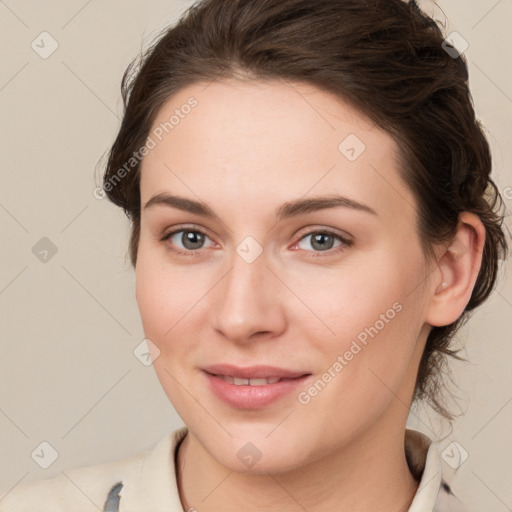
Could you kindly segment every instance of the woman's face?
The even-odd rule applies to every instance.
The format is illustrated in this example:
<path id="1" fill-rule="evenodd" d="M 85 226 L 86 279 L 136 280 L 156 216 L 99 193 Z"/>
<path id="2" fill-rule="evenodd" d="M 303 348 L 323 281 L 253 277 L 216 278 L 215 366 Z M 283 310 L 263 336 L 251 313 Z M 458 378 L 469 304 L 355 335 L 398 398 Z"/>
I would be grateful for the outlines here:
<path id="1" fill-rule="evenodd" d="M 231 469 L 259 471 L 283 471 L 299 467 L 345 447 L 375 429 L 402 435 L 429 326 L 424 322 L 428 305 L 428 273 L 416 228 L 416 201 L 398 175 L 395 140 L 339 99 L 307 84 L 221 82 L 190 86 L 172 97 L 161 109 L 153 125 L 141 169 L 141 227 L 136 274 L 136 295 L 146 337 L 152 341 L 155 369 L 164 390 L 193 435 L 218 462 Z M 157 201 L 151 198 L 167 195 L 181 198 Z M 259 380 L 229 382 L 229 376 Z M 269 384 L 263 377 L 289 378 Z"/>

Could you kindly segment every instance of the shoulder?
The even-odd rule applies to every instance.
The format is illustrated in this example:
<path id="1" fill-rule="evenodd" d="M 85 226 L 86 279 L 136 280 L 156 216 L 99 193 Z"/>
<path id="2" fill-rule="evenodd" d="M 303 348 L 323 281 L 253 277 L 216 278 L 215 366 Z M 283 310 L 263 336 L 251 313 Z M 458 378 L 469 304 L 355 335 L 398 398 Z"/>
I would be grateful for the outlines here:
<path id="1" fill-rule="evenodd" d="M 26 512 L 34 510 L 41 512 L 61 512 L 72 510 L 79 510 L 85 512 L 103 510 L 106 497 L 112 485 L 119 481 L 123 481 L 136 475 L 146 456 L 147 451 L 139 454 L 112 462 L 78 468 L 67 471 L 63 471 L 58 475 L 51 478 L 38 480 L 20 485 L 0 495 L 0 512 Z"/>
<path id="2" fill-rule="evenodd" d="M 68 512 L 72 510 L 83 512 L 96 512 L 103 510 L 107 496 L 113 485 L 120 482 L 137 482 L 146 462 L 157 448 L 169 444 L 171 433 L 159 442 L 153 449 L 144 451 L 115 461 L 82 467 L 64 471 L 53 477 L 18 485 L 9 490 L 0 490 L 0 512 L 31 512 L 36 510 L 40 512 Z"/>

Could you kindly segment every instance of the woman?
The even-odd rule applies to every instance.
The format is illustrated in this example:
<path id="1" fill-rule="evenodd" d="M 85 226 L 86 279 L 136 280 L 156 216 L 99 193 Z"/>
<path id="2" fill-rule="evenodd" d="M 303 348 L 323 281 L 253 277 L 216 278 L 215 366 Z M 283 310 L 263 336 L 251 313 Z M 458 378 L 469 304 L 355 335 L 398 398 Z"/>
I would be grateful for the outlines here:
<path id="1" fill-rule="evenodd" d="M 491 152 L 472 108 L 465 60 L 445 40 L 437 25 L 412 2 L 397 0 L 206 0 L 194 6 L 149 49 L 136 73 L 131 65 L 123 78 L 124 118 L 105 171 L 103 188 L 110 200 L 123 208 L 132 222 L 130 257 L 136 273 L 136 296 L 152 361 L 163 389 L 187 426 L 170 433 L 153 450 L 115 462 L 88 467 L 14 489 L 0 501 L 1 510 L 72 510 L 295 511 L 448 511 L 461 506 L 442 477 L 439 453 L 430 437 L 405 427 L 412 400 L 425 400 L 447 419 L 453 419 L 439 393 L 445 356 L 456 356 L 450 341 L 470 313 L 488 297 L 495 285 L 499 256 L 507 252 L 497 190 L 491 178 Z"/>

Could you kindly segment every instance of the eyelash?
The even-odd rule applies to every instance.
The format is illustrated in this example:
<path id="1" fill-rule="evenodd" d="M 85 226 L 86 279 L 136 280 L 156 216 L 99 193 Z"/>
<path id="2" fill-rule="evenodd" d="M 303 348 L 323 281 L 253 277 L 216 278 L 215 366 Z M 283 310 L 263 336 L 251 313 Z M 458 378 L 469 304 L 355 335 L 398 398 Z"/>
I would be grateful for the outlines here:
<path id="1" fill-rule="evenodd" d="M 323 251 L 307 251 L 315 253 L 309 257 L 327 257 L 339 253 L 352 245 L 353 241 L 348 239 L 333 231 L 328 229 L 318 229 L 309 231 L 301 235 L 300 238 L 292 245 L 295 245 L 300 242 L 305 238 L 311 235 L 318 234 L 326 234 L 333 237 L 343 243 L 336 248 L 330 249 Z M 160 240 L 162 242 L 166 242 L 174 235 L 181 232 L 189 232 L 198 233 L 210 238 L 209 236 L 200 229 L 193 226 L 183 226 L 178 229 L 176 229 L 164 235 Z M 174 248 L 171 247 L 171 250 L 178 254 L 188 256 L 200 256 L 204 249 L 190 250 L 185 251 Z"/>

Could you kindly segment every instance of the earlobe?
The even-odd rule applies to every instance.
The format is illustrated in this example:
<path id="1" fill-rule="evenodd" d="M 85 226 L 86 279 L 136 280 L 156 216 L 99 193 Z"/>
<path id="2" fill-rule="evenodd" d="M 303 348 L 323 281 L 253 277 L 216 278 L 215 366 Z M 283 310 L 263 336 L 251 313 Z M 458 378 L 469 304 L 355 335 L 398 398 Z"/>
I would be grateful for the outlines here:
<path id="1" fill-rule="evenodd" d="M 432 291 L 425 321 L 432 326 L 441 326 L 448 325 L 456 321 L 462 314 L 470 299 L 480 269 L 485 239 L 485 228 L 477 215 L 467 212 L 462 212 L 459 216 L 459 221 L 455 235 L 450 244 L 441 251 L 437 261 L 438 272 L 435 273 L 436 277 L 432 279 Z"/>

